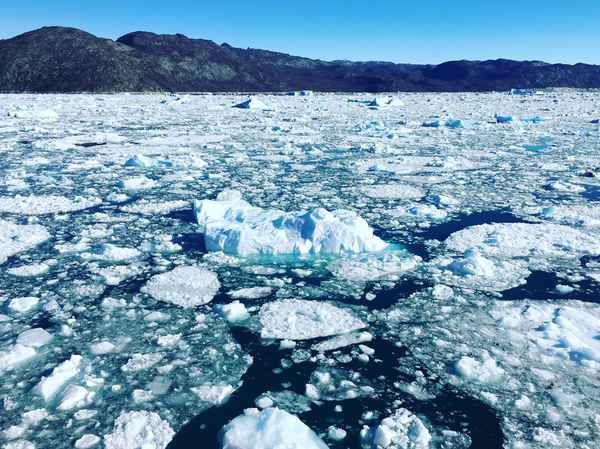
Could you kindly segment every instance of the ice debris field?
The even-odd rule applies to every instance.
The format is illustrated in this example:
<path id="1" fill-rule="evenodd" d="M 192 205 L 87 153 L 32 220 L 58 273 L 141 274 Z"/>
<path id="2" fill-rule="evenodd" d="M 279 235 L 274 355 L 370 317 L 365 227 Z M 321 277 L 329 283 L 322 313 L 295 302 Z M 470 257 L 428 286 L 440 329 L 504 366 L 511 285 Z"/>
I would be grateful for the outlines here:
<path id="1" fill-rule="evenodd" d="M 289 95 L 3 95 L 0 100 L 0 442 L 5 449 L 101 448 L 112 449 L 214 448 L 237 449 L 570 449 L 600 449 L 600 92 L 557 89 L 526 96 L 516 94 L 399 94 L 390 96 L 315 94 Z"/>

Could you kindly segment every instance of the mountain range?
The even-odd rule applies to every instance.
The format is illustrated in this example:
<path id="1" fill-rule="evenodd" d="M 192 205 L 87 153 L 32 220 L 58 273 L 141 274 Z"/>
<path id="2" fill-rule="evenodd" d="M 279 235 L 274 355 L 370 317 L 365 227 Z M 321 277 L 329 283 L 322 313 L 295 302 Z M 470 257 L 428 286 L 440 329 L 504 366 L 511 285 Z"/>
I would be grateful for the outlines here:
<path id="1" fill-rule="evenodd" d="M 160 35 L 148 32 L 133 32 L 114 40 L 97 37 L 82 30 L 63 27 L 44 27 L 0 42 L 0 92 L 140 92 L 144 91 L 227 92 L 241 91 L 270 92 L 302 90 L 349 92 L 356 91 L 382 92 L 397 91 L 504 91 L 513 88 L 546 88 L 553 87 L 600 88 L 600 66 L 585 64 L 551 64 L 538 61 L 518 61 L 503 59 L 480 61 L 451 61 L 436 65 L 397 64 L 388 62 L 323 61 L 252 48 L 243 49 L 202 39 L 192 39 L 180 34 Z"/>

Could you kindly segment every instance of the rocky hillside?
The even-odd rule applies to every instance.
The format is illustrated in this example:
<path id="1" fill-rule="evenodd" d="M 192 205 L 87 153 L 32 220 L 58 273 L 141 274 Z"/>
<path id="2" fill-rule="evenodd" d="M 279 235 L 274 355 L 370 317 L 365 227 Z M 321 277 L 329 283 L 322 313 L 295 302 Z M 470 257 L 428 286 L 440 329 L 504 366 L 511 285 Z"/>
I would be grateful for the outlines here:
<path id="1" fill-rule="evenodd" d="M 226 44 L 219 45 L 209 40 L 191 39 L 181 35 L 161 35 L 145 32 L 130 33 L 116 40 L 104 39 L 74 28 L 47 27 L 5 40 L 0 40 L 0 92 L 107 92 L 130 91 L 282 91 L 307 89 L 321 91 L 471 91 L 506 90 L 514 87 L 523 88 L 564 87 L 600 88 L 600 66 L 580 64 L 575 65 L 551 64 L 535 61 L 496 60 L 492 61 L 454 61 L 436 65 L 417 65 L 377 62 L 321 61 L 263 50 L 234 48 Z"/>

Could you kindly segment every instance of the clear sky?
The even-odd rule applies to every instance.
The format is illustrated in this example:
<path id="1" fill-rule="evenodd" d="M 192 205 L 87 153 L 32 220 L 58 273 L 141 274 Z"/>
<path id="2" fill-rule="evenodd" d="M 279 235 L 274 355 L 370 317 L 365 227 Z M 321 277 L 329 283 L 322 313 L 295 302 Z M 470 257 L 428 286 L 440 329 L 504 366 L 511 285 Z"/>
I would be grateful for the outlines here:
<path id="1" fill-rule="evenodd" d="M 570 63 L 583 62 L 600 64 L 600 0 L 418 0 L 414 1 L 394 0 L 219 0 L 0 0 L 0 38 L 6 38 L 46 25 L 74 26 L 103 37 L 116 38 L 128 32 L 140 30 L 162 33 L 181 33 L 190 37 L 211 39 L 219 43 L 226 42 L 234 46 L 261 48 L 321 59 L 380 60 L 415 63 L 435 63 L 457 59 L 493 59 L 501 57 L 515 59 L 532 59 Z"/>

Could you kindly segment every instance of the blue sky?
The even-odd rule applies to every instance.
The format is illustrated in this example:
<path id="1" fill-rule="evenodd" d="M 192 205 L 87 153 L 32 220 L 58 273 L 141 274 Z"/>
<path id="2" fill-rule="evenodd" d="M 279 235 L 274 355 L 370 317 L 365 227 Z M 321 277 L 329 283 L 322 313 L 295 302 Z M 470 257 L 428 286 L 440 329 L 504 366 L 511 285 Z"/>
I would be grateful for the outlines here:
<path id="1" fill-rule="evenodd" d="M 269 49 L 304 56 L 324 59 L 379 60 L 415 63 L 435 63 L 457 59 L 492 59 L 502 57 L 516 59 L 537 59 L 552 62 L 583 62 L 600 64 L 600 0 L 481 0 L 422 0 L 409 2 L 401 0 L 305 0 L 298 2 L 287 0 L 223 0 L 216 2 L 197 0 L 1 0 L 0 5 L 0 38 L 6 38 L 46 25 L 74 26 L 100 36 L 114 38 L 131 31 L 142 30 L 160 33 L 181 33 L 191 37 L 204 38 L 237 46 Z"/>

